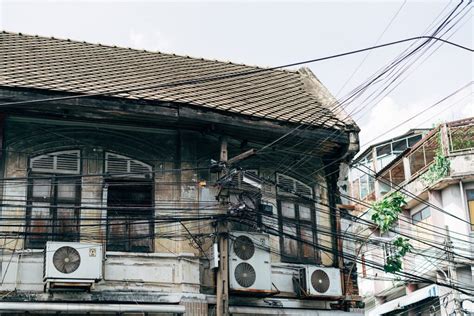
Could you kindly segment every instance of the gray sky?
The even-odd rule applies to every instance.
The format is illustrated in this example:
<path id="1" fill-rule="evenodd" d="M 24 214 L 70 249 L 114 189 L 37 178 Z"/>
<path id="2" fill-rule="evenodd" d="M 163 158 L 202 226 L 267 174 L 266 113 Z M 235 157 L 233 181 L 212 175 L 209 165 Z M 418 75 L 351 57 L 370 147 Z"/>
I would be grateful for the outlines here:
<path id="1" fill-rule="evenodd" d="M 398 14 L 384 34 L 379 43 L 420 35 L 445 8 L 444 14 L 455 6 L 458 2 L 436 1 L 371 1 L 281 1 L 275 2 L 225 1 L 215 2 L 193 1 L 41 1 L 22 1 L 0 0 L 0 29 L 17 32 L 107 44 L 187 55 L 262 66 L 275 66 L 324 56 L 373 45 L 399 9 Z M 362 144 L 454 91 L 473 79 L 474 68 L 472 53 L 447 45 L 443 45 L 421 64 L 423 57 L 404 74 L 402 83 L 394 90 L 366 104 L 365 110 L 354 117 L 362 130 L 360 139 Z M 365 53 L 309 65 L 312 70 L 331 92 L 339 97 L 343 96 L 399 54 L 408 44 L 372 51 L 368 57 Z M 404 132 L 412 127 L 428 126 L 443 121 L 473 116 L 472 87 L 378 140 Z M 445 37 L 455 42 L 473 48 L 473 20 L 471 10 Z M 340 93 L 341 88 L 365 57 L 365 62 Z M 361 106 L 362 99 L 348 106 L 355 107 Z M 424 55 L 428 57 L 434 48 Z"/>

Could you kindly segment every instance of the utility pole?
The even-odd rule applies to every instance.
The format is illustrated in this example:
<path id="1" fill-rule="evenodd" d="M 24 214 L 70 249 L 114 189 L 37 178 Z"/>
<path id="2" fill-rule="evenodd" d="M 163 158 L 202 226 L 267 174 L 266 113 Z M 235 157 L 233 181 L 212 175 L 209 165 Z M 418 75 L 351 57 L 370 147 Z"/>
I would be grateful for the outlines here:
<path id="1" fill-rule="evenodd" d="M 446 230 L 446 249 L 448 265 L 448 275 L 451 287 L 452 287 L 452 291 L 454 307 L 454 311 L 456 316 L 463 316 L 460 299 L 460 295 L 458 291 L 454 289 L 454 284 L 453 280 L 457 280 L 457 274 L 454 262 L 453 250 L 453 246 L 452 242 L 450 238 L 449 228 L 446 224 L 445 228 Z"/>
<path id="2" fill-rule="evenodd" d="M 219 252 L 219 265 L 217 274 L 216 295 L 217 302 L 216 303 L 216 316 L 229 316 L 229 289 L 228 278 L 229 274 L 228 267 L 228 229 L 227 220 L 222 221 L 218 223 Z M 227 141 L 227 137 L 222 137 L 221 141 L 220 156 L 220 163 L 227 164 L 228 158 Z M 227 172 L 226 168 L 225 168 L 220 176 L 224 175 L 225 176 Z"/>

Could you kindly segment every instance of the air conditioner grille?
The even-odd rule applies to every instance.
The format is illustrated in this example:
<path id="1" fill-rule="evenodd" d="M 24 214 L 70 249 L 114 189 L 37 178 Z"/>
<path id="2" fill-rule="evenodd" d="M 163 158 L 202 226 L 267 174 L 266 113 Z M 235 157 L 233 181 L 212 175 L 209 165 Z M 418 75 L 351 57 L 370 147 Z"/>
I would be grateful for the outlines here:
<path id="1" fill-rule="evenodd" d="M 243 262 L 239 264 L 235 267 L 234 273 L 235 279 L 239 285 L 246 288 L 250 287 L 255 283 L 256 279 L 256 274 L 255 270 L 250 264 Z"/>
<path id="2" fill-rule="evenodd" d="M 242 235 L 238 237 L 237 237 L 234 243 L 234 251 L 237 256 L 241 259 L 244 260 L 248 260 L 253 257 L 253 256 L 255 252 L 255 247 L 253 242 L 249 237 Z"/>
<path id="3" fill-rule="evenodd" d="M 330 280 L 328 274 L 322 270 L 314 270 L 311 276 L 311 283 L 313 288 L 319 293 L 324 293 L 329 289 L 330 285 Z"/>
<path id="4" fill-rule="evenodd" d="M 81 258 L 79 252 L 75 248 L 67 246 L 63 246 L 55 251 L 53 258 L 53 263 L 56 269 L 61 272 L 67 274 L 71 273 L 77 270 L 81 262 Z"/>

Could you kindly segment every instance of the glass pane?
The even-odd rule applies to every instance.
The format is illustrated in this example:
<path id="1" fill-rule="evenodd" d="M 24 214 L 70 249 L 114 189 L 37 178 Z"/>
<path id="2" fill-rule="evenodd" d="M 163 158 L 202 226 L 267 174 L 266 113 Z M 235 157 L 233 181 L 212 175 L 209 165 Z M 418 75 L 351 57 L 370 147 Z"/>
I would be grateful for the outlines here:
<path id="1" fill-rule="evenodd" d="M 378 159 L 378 170 L 381 170 L 391 162 L 395 157 L 394 155 L 388 155 Z"/>
<path id="2" fill-rule="evenodd" d="M 65 199 L 74 200 L 76 196 L 76 180 L 74 179 L 58 179 L 58 183 L 57 187 L 58 193 L 58 199 Z"/>
<path id="3" fill-rule="evenodd" d="M 300 205 L 299 206 L 299 217 L 302 221 L 303 220 L 311 221 L 311 210 L 308 206 Z"/>
<path id="4" fill-rule="evenodd" d="M 79 237 L 78 230 L 78 224 L 74 208 L 70 207 L 71 208 L 62 208 L 67 206 L 61 205 L 61 208 L 57 208 L 57 220 L 55 229 L 55 233 L 54 240 L 67 241 L 77 241 Z"/>
<path id="5" fill-rule="evenodd" d="M 390 144 L 382 145 L 376 148 L 376 153 L 377 157 L 379 157 L 385 155 L 390 155 L 391 153 L 391 144 L 389 143 Z"/>
<path id="6" fill-rule="evenodd" d="M 368 179 L 369 183 L 369 192 L 367 193 L 371 193 L 375 191 L 375 181 L 374 177 L 370 176 L 369 177 Z"/>
<path id="7" fill-rule="evenodd" d="M 32 203 L 31 214 L 31 218 L 29 221 L 27 229 L 28 234 L 27 243 L 29 248 L 43 248 L 45 244 L 49 237 L 51 229 L 51 215 L 49 205 L 49 203 Z"/>
<path id="8" fill-rule="evenodd" d="M 415 144 L 420 140 L 422 136 L 420 135 L 416 135 L 418 136 L 414 136 L 408 139 L 408 146 L 411 147 Z"/>
<path id="9" fill-rule="evenodd" d="M 303 243 L 302 247 L 303 251 L 303 256 L 304 258 L 313 259 L 315 254 L 315 248 L 311 245 L 315 243 L 314 242 L 313 233 L 311 228 L 310 227 L 306 227 L 300 226 L 301 234 L 301 239 L 307 242 L 308 243 Z"/>
<path id="10" fill-rule="evenodd" d="M 131 251 L 142 252 L 147 252 L 151 251 L 151 241 L 152 239 L 150 227 L 150 222 L 145 219 L 138 219 L 131 222 L 130 227 L 130 239 Z"/>
<path id="11" fill-rule="evenodd" d="M 396 141 L 392 144 L 393 152 L 398 154 L 405 150 L 407 147 L 407 140 L 405 139 L 397 141 Z"/>
<path id="12" fill-rule="evenodd" d="M 36 179 L 34 180 L 33 181 L 33 189 L 32 191 L 33 197 L 40 198 L 50 198 L 51 194 L 51 179 Z"/>
<path id="13" fill-rule="evenodd" d="M 369 192 L 367 191 L 369 190 L 368 185 L 368 176 L 366 175 L 362 177 L 361 176 L 360 182 L 360 198 L 364 198 Z"/>
<path id="14" fill-rule="evenodd" d="M 474 200 L 474 190 L 467 190 L 467 199 L 470 201 Z"/>
<path id="15" fill-rule="evenodd" d="M 421 212 L 419 212 L 417 213 L 412 216 L 413 224 L 414 224 L 418 223 L 421 219 Z"/>
<path id="16" fill-rule="evenodd" d="M 288 256 L 293 257 L 297 257 L 298 255 L 297 241 L 294 238 L 288 237 L 287 238 L 285 234 L 283 237 L 283 253 Z M 283 223 L 283 233 L 288 235 L 291 236 L 297 236 L 296 224 L 287 223 Z"/>
<path id="17" fill-rule="evenodd" d="M 281 205 L 281 210 L 282 216 L 289 218 L 295 218 L 295 207 L 294 203 L 284 202 L 282 202 Z"/>
<path id="18" fill-rule="evenodd" d="M 425 219 L 431 216 L 431 212 L 429 207 L 428 207 L 422 210 L 422 219 Z"/>

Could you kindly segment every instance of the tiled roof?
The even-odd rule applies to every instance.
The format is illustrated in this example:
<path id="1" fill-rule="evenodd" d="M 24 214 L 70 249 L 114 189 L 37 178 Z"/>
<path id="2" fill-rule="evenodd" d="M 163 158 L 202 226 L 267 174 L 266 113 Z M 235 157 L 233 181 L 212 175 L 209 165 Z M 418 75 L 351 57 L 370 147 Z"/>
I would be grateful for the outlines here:
<path id="1" fill-rule="evenodd" d="M 0 32 L 0 86 L 44 89 L 63 92 L 87 94 L 98 93 L 111 93 L 110 96 L 126 98 L 176 102 L 262 118 L 336 128 L 355 125 L 352 120 L 338 111 L 332 111 L 335 101 L 331 94 L 308 69 L 303 68 L 297 71 L 273 70 L 231 63 L 153 52 L 108 46 L 5 32 Z M 252 74 L 178 85 L 166 85 L 180 81 L 207 78 L 231 74 L 248 72 Z"/>

